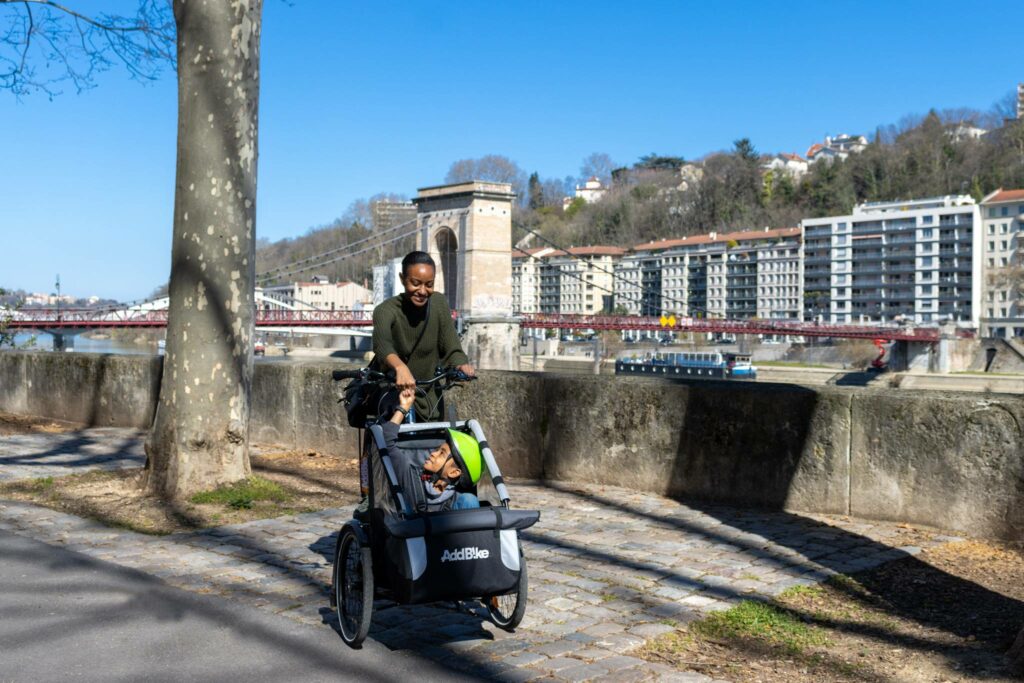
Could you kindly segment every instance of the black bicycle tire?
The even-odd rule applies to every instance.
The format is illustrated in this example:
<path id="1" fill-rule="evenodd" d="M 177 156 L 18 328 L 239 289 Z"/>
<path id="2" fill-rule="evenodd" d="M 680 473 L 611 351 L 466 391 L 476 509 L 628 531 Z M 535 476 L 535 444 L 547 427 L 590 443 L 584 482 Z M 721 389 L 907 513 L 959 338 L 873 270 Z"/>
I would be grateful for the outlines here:
<path id="1" fill-rule="evenodd" d="M 334 583 L 333 590 L 340 630 L 342 638 L 346 644 L 355 649 L 360 648 L 368 633 L 372 617 L 374 588 L 372 566 L 372 554 L 369 547 L 363 547 L 356 533 L 346 526 L 342 531 L 342 537 L 338 542 L 335 560 Z M 360 555 L 360 579 L 362 586 L 362 594 L 357 614 L 353 615 L 356 623 L 354 628 L 348 628 L 345 608 L 346 604 L 344 589 L 347 577 L 346 551 L 351 543 L 355 543 Z"/>
<path id="2" fill-rule="evenodd" d="M 517 603 L 507 618 L 495 608 L 492 601 L 496 596 L 486 596 L 484 601 L 490 617 L 494 624 L 500 628 L 509 632 L 514 632 L 521 622 L 525 614 L 528 596 L 528 575 L 525 557 L 520 552 L 520 572 L 515 593 Z"/>

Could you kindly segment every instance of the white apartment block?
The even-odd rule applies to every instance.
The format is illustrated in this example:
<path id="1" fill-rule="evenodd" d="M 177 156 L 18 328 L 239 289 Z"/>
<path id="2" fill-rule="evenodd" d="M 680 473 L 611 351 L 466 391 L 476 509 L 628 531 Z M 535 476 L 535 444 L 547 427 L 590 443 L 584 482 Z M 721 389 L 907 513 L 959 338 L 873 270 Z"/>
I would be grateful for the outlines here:
<path id="1" fill-rule="evenodd" d="M 605 246 L 572 247 L 566 251 L 554 252 L 545 258 L 549 276 L 548 302 L 554 301 L 549 287 L 555 282 L 556 273 L 559 291 L 557 309 L 550 306 L 546 309 L 543 304 L 544 294 L 542 285 L 542 312 L 583 315 L 595 315 L 611 308 L 614 289 L 614 265 L 625 251 L 621 248 Z"/>
<path id="2" fill-rule="evenodd" d="M 551 249 L 514 250 L 513 255 L 513 311 L 522 314 L 537 313 L 595 315 L 605 311 L 612 303 L 614 288 L 614 266 L 625 251 L 615 246 L 572 247 L 566 251 Z"/>
<path id="3" fill-rule="evenodd" d="M 804 257 L 804 319 L 834 323 L 853 324 L 873 322 L 910 321 L 924 323 L 951 320 L 977 327 L 981 300 L 981 237 L 979 208 L 970 196 L 960 195 L 905 201 L 868 203 L 855 206 L 852 215 L 802 220 Z"/>
<path id="4" fill-rule="evenodd" d="M 767 229 L 726 233 L 711 233 L 638 245 L 618 263 L 615 304 L 623 306 L 630 314 L 649 315 L 672 313 L 683 316 L 752 319 L 799 320 L 801 314 L 802 254 L 799 228 Z"/>
<path id="5" fill-rule="evenodd" d="M 981 204 L 982 227 L 981 231 L 982 251 L 983 292 L 981 308 L 981 335 L 987 337 L 1009 337 L 1024 336 L 1024 253 L 1024 189 L 1012 190 L 1000 189 L 985 197 Z"/>
<path id="6" fill-rule="evenodd" d="M 359 310 L 373 306 L 373 291 L 352 282 L 343 282 L 331 283 L 326 276 L 314 276 L 310 282 L 297 282 L 292 284 L 267 287 L 262 288 L 262 292 L 269 298 L 281 301 L 284 307 L 300 310 Z"/>
<path id="7" fill-rule="evenodd" d="M 514 315 L 540 313 L 541 272 L 543 263 L 543 257 L 555 250 L 549 248 L 537 249 L 513 249 L 512 256 L 512 281 L 513 311 Z"/>

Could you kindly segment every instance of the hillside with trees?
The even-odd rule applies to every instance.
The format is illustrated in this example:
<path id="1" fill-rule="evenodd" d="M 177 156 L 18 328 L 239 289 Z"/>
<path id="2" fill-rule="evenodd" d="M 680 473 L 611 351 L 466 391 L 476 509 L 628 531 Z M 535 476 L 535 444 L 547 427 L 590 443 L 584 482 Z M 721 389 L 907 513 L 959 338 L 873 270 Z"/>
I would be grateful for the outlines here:
<path id="1" fill-rule="evenodd" d="M 763 157 L 746 137 L 736 141 L 730 151 L 711 154 L 691 164 L 678 157 L 649 154 L 628 168 L 616 170 L 612 188 L 600 201 L 588 204 L 577 199 L 563 212 L 560 203 L 520 211 L 515 223 L 530 228 L 560 244 L 605 244 L 628 246 L 655 239 L 745 228 L 796 226 L 802 218 L 850 213 L 855 203 L 967 193 L 978 200 L 997 188 L 1024 187 L 1024 121 L 1002 120 L 980 139 L 956 135 L 958 126 L 982 123 L 986 117 L 976 113 L 932 111 L 926 116 L 876 130 L 866 149 L 843 160 L 823 161 L 811 165 L 809 172 L 798 180 L 789 174 L 762 170 Z M 521 229 L 517 237 L 529 242 L 526 232 Z"/>

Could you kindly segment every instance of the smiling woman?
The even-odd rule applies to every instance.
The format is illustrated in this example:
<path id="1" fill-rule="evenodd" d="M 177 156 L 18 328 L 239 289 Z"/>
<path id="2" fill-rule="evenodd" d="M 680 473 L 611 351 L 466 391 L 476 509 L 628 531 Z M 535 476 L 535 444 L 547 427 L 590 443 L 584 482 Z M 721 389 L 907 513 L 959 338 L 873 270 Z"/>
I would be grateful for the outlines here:
<path id="1" fill-rule="evenodd" d="M 471 376 L 476 374 L 460 344 L 452 319 L 446 296 L 434 291 L 436 267 L 432 258 L 424 252 L 415 251 L 407 254 L 402 263 L 401 281 L 404 288 L 403 293 L 383 302 L 374 309 L 373 349 L 375 369 L 395 371 L 395 383 L 401 388 L 412 388 L 417 380 L 431 379 L 438 365 L 449 367 L 454 366 Z M 416 421 L 425 421 L 441 418 L 440 392 L 436 389 L 417 398 L 413 414 Z"/>

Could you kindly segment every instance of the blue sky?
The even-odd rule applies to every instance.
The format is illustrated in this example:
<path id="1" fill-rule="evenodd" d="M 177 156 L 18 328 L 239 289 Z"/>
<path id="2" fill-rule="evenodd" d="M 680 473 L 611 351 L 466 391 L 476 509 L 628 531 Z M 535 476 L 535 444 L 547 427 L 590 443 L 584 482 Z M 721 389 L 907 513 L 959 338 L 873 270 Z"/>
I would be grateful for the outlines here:
<path id="1" fill-rule="evenodd" d="M 928 1 L 846 2 L 436 2 L 374 3 L 266 0 L 263 21 L 261 113 L 257 235 L 273 240 L 297 236 L 340 215 L 353 200 L 386 191 L 413 195 L 417 187 L 440 183 L 453 160 L 500 153 L 547 178 L 578 174 L 582 158 L 598 150 L 625 164 L 650 151 L 695 158 L 749 136 L 760 151 L 802 151 L 825 134 L 871 132 L 908 114 L 961 106 L 986 109 L 1024 79 L 1024 48 L 1013 32 L 1024 23 L 1024 3 Z M 70 91 L 50 101 L 40 94 L 20 100 L 0 91 L 4 162 L 0 167 L 0 286 L 50 292 L 59 271 L 64 292 L 129 300 L 145 296 L 168 277 L 174 176 L 176 102 L 174 74 L 143 87 L 115 69 L 83 95 Z M 130 0 L 83 0 L 74 4 L 87 12 L 132 10 Z"/>

